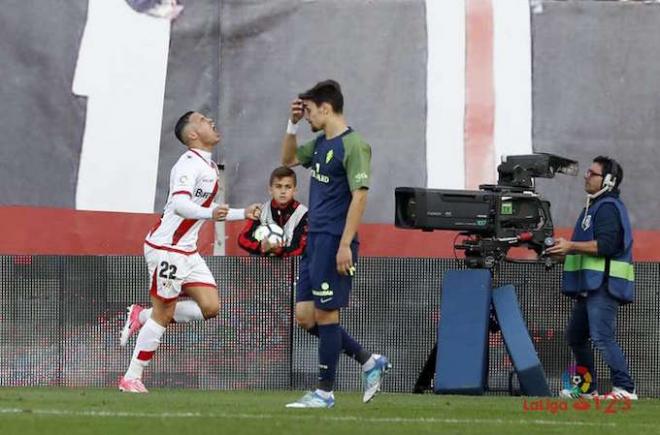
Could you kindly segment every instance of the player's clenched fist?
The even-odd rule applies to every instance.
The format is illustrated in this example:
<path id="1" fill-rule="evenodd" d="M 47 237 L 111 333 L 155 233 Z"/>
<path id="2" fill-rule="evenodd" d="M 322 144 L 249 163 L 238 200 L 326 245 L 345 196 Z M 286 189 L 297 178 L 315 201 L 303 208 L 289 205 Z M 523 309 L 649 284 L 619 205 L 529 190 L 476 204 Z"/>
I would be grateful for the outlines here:
<path id="1" fill-rule="evenodd" d="M 220 221 L 225 219 L 229 211 L 229 206 L 226 204 L 222 204 L 217 207 L 213 210 L 212 217 L 213 220 Z"/>
<path id="2" fill-rule="evenodd" d="M 304 114 L 304 105 L 302 99 L 295 99 L 291 104 L 291 111 L 290 118 L 292 123 L 295 124 L 303 118 Z"/>
<path id="3" fill-rule="evenodd" d="M 260 204 L 257 203 L 249 205 L 246 209 L 245 207 L 245 218 L 251 219 L 253 220 L 257 220 L 260 218 L 261 212 Z"/>

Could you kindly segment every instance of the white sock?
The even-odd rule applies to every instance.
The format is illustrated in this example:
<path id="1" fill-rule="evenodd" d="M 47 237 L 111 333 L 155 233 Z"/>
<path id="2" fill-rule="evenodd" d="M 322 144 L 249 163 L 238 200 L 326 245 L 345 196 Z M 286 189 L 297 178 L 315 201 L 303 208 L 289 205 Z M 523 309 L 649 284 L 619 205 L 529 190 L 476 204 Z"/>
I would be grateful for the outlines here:
<path id="1" fill-rule="evenodd" d="M 186 323 L 199 320 L 204 320 L 204 318 L 200 307 L 195 301 L 191 300 L 186 300 L 184 301 L 180 301 L 176 303 L 175 310 L 173 318 L 176 323 Z"/>
<path id="2" fill-rule="evenodd" d="M 165 331 L 166 328 L 160 325 L 151 319 L 148 319 L 140 330 L 136 343 L 129 367 L 124 377 L 130 379 L 141 379 L 144 368 L 148 365 L 160 343 L 160 339 Z"/>
<path id="3" fill-rule="evenodd" d="M 149 308 L 141 311 L 139 315 L 139 320 L 140 324 L 144 325 L 148 319 L 150 319 L 153 309 L 154 308 Z"/>
<path id="4" fill-rule="evenodd" d="M 370 358 L 362 365 L 362 370 L 366 372 L 370 370 L 375 366 L 376 358 L 381 356 L 377 354 L 372 354 Z"/>
<path id="5" fill-rule="evenodd" d="M 173 318 L 176 323 L 187 323 L 193 321 L 204 319 L 201 309 L 197 303 L 191 300 L 187 300 L 183 301 L 177 301 Z M 140 323 L 143 324 L 150 318 L 153 310 L 151 307 L 140 312 L 139 319 Z"/>
<path id="6" fill-rule="evenodd" d="M 315 392 L 316 394 L 324 399 L 334 398 L 333 397 L 333 393 L 331 390 L 330 392 L 319 389 L 316 389 Z"/>

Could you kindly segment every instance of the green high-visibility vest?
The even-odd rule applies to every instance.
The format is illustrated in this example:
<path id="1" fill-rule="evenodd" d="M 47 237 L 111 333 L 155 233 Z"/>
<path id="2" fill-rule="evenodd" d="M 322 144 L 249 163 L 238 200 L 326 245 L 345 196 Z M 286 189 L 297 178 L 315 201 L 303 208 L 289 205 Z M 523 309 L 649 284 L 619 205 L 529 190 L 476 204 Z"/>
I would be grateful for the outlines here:
<path id="1" fill-rule="evenodd" d="M 571 296 L 575 296 L 581 293 L 597 290 L 603 286 L 605 278 L 607 279 L 607 290 L 616 298 L 625 303 L 634 301 L 634 268 L 632 260 L 632 231 L 626 208 L 618 198 L 606 197 L 596 202 L 587 210 L 582 212 L 576 224 L 572 237 L 572 241 L 590 241 L 595 239 L 594 231 L 593 218 L 601 206 L 606 203 L 612 203 L 617 207 L 624 233 L 624 249 L 618 256 L 609 259 L 585 254 L 567 255 L 564 263 L 563 284 L 563 293 Z M 609 260 L 609 271 L 607 277 L 605 277 L 606 265 Z M 586 211 L 587 218 L 583 219 Z"/>

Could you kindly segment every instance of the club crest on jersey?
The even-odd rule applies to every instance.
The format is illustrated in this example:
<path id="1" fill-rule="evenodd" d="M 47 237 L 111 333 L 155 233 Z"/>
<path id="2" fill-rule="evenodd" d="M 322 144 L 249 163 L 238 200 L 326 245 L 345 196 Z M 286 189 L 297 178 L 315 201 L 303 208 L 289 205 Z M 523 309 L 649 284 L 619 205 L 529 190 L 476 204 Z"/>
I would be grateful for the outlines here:
<path id="1" fill-rule="evenodd" d="M 211 192 L 204 192 L 204 190 L 200 188 L 199 188 L 194 191 L 194 196 L 198 198 L 208 198 L 211 194 Z"/>
<path id="2" fill-rule="evenodd" d="M 585 231 L 590 228 L 592 219 L 592 217 L 589 213 L 587 216 L 586 214 L 581 223 L 581 228 Z"/>
<path id="3" fill-rule="evenodd" d="M 325 158 L 325 163 L 327 164 L 332 160 L 334 153 L 332 149 L 328 151 Z"/>

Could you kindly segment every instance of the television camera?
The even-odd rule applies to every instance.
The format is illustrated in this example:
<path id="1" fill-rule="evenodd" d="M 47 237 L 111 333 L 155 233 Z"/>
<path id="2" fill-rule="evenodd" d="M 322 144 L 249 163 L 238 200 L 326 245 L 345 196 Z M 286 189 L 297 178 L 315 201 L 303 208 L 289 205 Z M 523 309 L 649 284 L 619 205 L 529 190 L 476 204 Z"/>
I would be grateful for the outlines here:
<path id="1" fill-rule="evenodd" d="M 396 187 L 395 192 L 395 226 L 404 229 L 420 229 L 424 231 L 443 230 L 453 230 L 464 236 L 463 240 L 455 244 L 455 249 L 465 250 L 465 262 L 468 267 L 491 268 L 499 261 L 505 259 L 510 247 L 522 246 L 532 250 L 550 267 L 552 261 L 544 255 L 545 249 L 554 244 L 552 221 L 549 202 L 535 192 L 535 178 L 553 178 L 558 173 L 577 176 L 579 162 L 547 153 L 537 153 L 528 155 L 505 156 L 498 168 L 497 185 L 486 184 L 480 185 L 478 190 L 444 190 L 409 187 Z"/>

